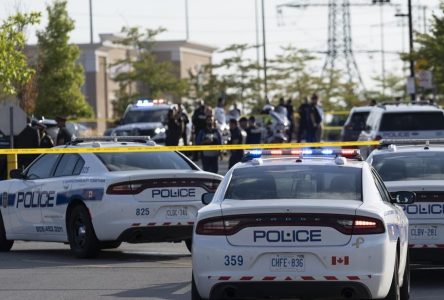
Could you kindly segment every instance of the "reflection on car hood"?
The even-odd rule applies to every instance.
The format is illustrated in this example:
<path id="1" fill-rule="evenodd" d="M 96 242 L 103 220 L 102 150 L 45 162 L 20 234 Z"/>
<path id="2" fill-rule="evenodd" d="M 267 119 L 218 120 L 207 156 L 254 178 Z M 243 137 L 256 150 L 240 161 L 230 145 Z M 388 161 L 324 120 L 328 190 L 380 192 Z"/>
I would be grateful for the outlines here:
<path id="1" fill-rule="evenodd" d="M 165 126 L 162 123 L 158 122 L 155 122 L 151 123 L 138 123 L 121 125 L 115 128 L 114 130 L 117 131 L 129 131 L 135 129 L 147 130 L 151 129 L 162 128 Z"/>

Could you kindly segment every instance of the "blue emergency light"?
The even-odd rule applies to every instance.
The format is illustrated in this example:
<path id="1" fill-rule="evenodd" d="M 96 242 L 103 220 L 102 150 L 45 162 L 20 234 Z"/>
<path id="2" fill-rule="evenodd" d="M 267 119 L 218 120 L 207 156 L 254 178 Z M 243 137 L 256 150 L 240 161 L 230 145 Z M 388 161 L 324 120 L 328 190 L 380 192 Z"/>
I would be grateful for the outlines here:
<path id="1" fill-rule="evenodd" d="M 352 158 L 356 159 L 360 157 L 360 153 L 358 149 L 331 149 L 325 148 L 327 149 L 283 149 L 261 150 L 257 149 L 249 151 L 245 154 L 243 161 L 245 162 L 256 158 L 260 158 L 263 156 L 296 156 L 300 158 L 305 157 L 339 157 Z"/>

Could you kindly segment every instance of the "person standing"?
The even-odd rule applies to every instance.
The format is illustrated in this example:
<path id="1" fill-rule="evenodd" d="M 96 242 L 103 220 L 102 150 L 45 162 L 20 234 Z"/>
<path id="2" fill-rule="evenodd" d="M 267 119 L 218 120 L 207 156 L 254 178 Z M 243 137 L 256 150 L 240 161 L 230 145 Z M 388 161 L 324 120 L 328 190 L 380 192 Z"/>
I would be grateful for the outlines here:
<path id="1" fill-rule="evenodd" d="M 47 127 L 42 122 L 38 122 L 35 127 L 38 129 L 40 136 L 40 148 L 50 148 L 54 147 L 54 142 L 52 138 L 47 134 L 46 129 Z"/>
<path id="2" fill-rule="evenodd" d="M 249 125 L 246 131 L 247 135 L 246 144 L 260 144 L 262 141 L 262 131 L 256 124 L 256 120 L 254 116 L 250 116 L 248 121 Z"/>
<path id="3" fill-rule="evenodd" d="M 27 118 L 27 124 L 25 128 L 21 131 L 17 137 L 15 146 L 20 149 L 20 148 L 24 149 L 40 148 L 40 138 L 39 131 L 34 127 L 37 122 L 35 121 L 31 122 L 31 118 Z M 21 168 L 26 168 L 34 159 L 38 157 L 38 154 L 28 154 L 24 155 L 18 155 L 18 166 Z"/>
<path id="4" fill-rule="evenodd" d="M 217 105 L 214 110 L 214 114 L 215 120 L 218 124 L 219 125 L 225 125 L 226 123 L 226 119 L 225 110 L 224 105 L 225 107 L 225 102 L 224 98 L 220 97 L 218 99 Z"/>
<path id="5" fill-rule="evenodd" d="M 238 124 L 238 121 L 235 119 L 230 119 L 229 124 L 230 130 L 230 134 L 231 138 L 230 139 L 229 144 L 234 145 L 238 145 L 245 144 L 246 138 L 246 132 L 241 129 Z M 230 152 L 229 165 L 229 169 L 235 165 L 237 163 L 241 161 L 244 155 L 244 151 L 242 150 L 231 150 Z"/>
<path id="6" fill-rule="evenodd" d="M 166 132 L 166 140 L 165 142 L 166 146 L 178 146 L 180 138 L 181 138 L 183 132 L 182 131 L 182 124 L 181 117 L 176 107 L 172 107 L 168 112 L 167 119 L 167 124 L 168 128 Z"/>
<path id="7" fill-rule="evenodd" d="M 248 128 L 248 119 L 245 117 L 241 117 L 239 120 L 239 125 L 240 129 L 246 132 Z"/>
<path id="8" fill-rule="evenodd" d="M 206 124 L 205 128 L 200 131 L 197 135 L 196 140 L 197 145 L 222 145 L 222 140 L 219 132 L 215 126 L 212 116 L 207 116 L 206 120 Z M 203 170 L 209 172 L 218 173 L 218 168 L 219 150 L 207 150 L 202 152 L 202 156 L 201 154 Z"/>
<path id="9" fill-rule="evenodd" d="M 322 138 L 323 128 L 322 122 L 324 118 L 324 112 L 322 107 L 320 104 L 319 98 L 317 94 L 315 93 L 314 93 L 311 98 L 311 105 L 312 105 L 314 109 L 312 115 L 312 117 L 315 129 L 315 142 L 320 142 L 321 138 Z"/>
<path id="10" fill-rule="evenodd" d="M 192 117 L 193 131 L 193 140 L 192 140 L 194 144 L 197 144 L 197 137 L 200 131 L 206 128 L 206 119 L 207 117 L 205 111 L 206 113 L 206 108 L 203 101 L 199 101 L 198 106 L 195 110 Z M 197 151 L 193 151 L 192 158 L 193 161 L 197 161 L 199 158 L 199 152 Z"/>
<path id="11" fill-rule="evenodd" d="M 73 136 L 66 127 L 66 122 L 67 118 L 62 116 L 57 116 L 56 119 L 57 125 L 59 129 L 56 140 L 56 145 L 64 145 L 72 141 L 73 137 Z"/>
<path id="12" fill-rule="evenodd" d="M 187 130 L 188 127 L 187 127 L 190 121 L 188 116 L 186 113 L 185 109 L 181 103 L 179 103 L 178 106 L 178 113 L 180 117 L 180 121 L 182 125 L 182 132 L 181 137 L 183 141 L 183 145 L 187 146 L 189 142 L 189 138 Z"/>
<path id="13" fill-rule="evenodd" d="M 297 138 L 297 142 L 299 143 L 303 140 L 307 140 L 307 130 L 310 125 L 310 120 L 309 116 L 310 112 L 310 105 L 308 104 L 308 100 L 305 96 L 301 104 L 298 109 L 299 119 L 298 129 Z"/>
<path id="14" fill-rule="evenodd" d="M 294 110 L 292 102 L 292 98 L 288 99 L 286 105 L 287 113 L 287 117 L 289 121 L 290 125 L 289 126 L 288 136 L 288 140 L 290 143 L 293 139 L 294 127 L 295 127 L 294 120 Z"/>
<path id="15" fill-rule="evenodd" d="M 233 107 L 229 112 L 230 119 L 234 119 L 238 120 L 239 119 L 241 115 L 241 111 L 240 110 L 237 106 L 237 104 L 235 101 L 233 104 Z"/>

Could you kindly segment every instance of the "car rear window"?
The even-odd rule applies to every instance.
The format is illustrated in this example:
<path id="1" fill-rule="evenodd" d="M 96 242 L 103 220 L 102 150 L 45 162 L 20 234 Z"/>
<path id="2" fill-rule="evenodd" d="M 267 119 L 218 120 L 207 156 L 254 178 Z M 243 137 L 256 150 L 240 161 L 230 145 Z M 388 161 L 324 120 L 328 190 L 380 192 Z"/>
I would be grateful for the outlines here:
<path id="1" fill-rule="evenodd" d="M 97 153 L 96 155 L 103 163 L 109 171 L 119 171 L 142 170 L 167 170 L 171 169 L 190 170 L 196 169 L 195 167 L 185 159 L 182 155 L 175 152 L 133 152 L 131 153 Z"/>
<path id="2" fill-rule="evenodd" d="M 231 180 L 225 195 L 225 199 L 242 200 L 263 200 L 286 199 L 319 199 L 362 200 L 362 169 L 351 167 L 325 166 L 271 166 L 244 168 L 234 170 Z"/>
<path id="3" fill-rule="evenodd" d="M 396 153 L 377 155 L 373 156 L 372 164 L 381 176 L 384 181 L 403 181 L 426 180 L 444 180 L 444 153 L 440 152 L 414 152 L 410 153 Z"/>
<path id="4" fill-rule="evenodd" d="M 444 130 L 444 114 L 438 111 L 436 112 L 420 112 L 398 113 L 385 113 L 382 118 L 380 129 L 380 131 L 407 131 L 430 130 Z"/>
<path id="5" fill-rule="evenodd" d="M 349 126 L 354 130 L 364 130 L 369 113 L 370 112 L 354 112 L 351 117 L 350 120 L 347 125 Z"/>

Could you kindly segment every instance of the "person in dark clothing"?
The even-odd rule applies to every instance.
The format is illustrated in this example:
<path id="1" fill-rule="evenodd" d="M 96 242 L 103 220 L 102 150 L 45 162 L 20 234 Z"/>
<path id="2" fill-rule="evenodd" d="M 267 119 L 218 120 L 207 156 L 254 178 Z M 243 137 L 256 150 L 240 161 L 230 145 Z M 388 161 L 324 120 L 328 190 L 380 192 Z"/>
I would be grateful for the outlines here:
<path id="1" fill-rule="evenodd" d="M 246 144 L 260 144 L 262 141 L 262 131 L 256 124 L 256 120 L 254 116 L 250 116 L 249 121 L 249 125 L 246 131 L 247 135 Z"/>
<path id="2" fill-rule="evenodd" d="M 215 126 L 212 116 L 207 116 L 206 120 L 206 124 L 205 128 L 200 131 L 197 136 L 196 141 L 197 145 L 222 145 L 222 139 L 219 132 Z M 202 160 L 203 170 L 209 172 L 218 173 L 218 167 L 219 151 L 202 151 L 202 156 L 201 154 Z"/>
<path id="3" fill-rule="evenodd" d="M 183 145 L 187 146 L 189 141 L 188 138 L 189 138 L 187 135 L 187 126 L 190 121 L 188 116 L 182 104 L 179 104 L 178 107 L 178 113 L 180 117 L 180 121 L 182 126 L 182 132 L 181 137 L 183 141 Z"/>
<path id="4" fill-rule="evenodd" d="M 317 134 L 319 129 L 323 130 L 319 127 L 321 127 L 322 118 L 319 110 L 317 106 L 317 95 L 313 94 L 312 98 L 312 102 L 308 105 L 307 114 L 307 125 L 306 130 L 307 132 L 306 137 L 306 141 L 309 142 L 317 142 Z"/>
<path id="5" fill-rule="evenodd" d="M 233 145 L 236 145 L 245 144 L 246 138 L 246 132 L 241 129 L 238 124 L 238 121 L 235 119 L 230 119 L 229 123 L 230 131 L 230 135 L 231 137 L 229 143 Z M 245 152 L 242 150 L 231 150 L 230 152 L 229 165 L 229 169 L 237 163 L 241 161 Z"/>
<path id="6" fill-rule="evenodd" d="M 47 134 L 46 129 L 47 127 L 42 122 L 38 122 L 35 127 L 38 129 L 40 136 L 40 148 L 50 148 L 54 147 L 54 142 L 52 138 Z"/>
<path id="7" fill-rule="evenodd" d="M 178 146 L 180 138 L 181 138 L 183 132 L 182 131 L 182 124 L 181 117 L 178 111 L 175 107 L 172 107 L 168 112 L 167 120 L 167 124 L 168 128 L 166 132 L 166 143 L 165 141 L 166 146 Z"/>
<path id="8" fill-rule="evenodd" d="M 28 123 L 26 127 L 21 131 L 17 137 L 15 144 L 16 148 L 20 148 L 24 149 L 29 148 L 40 148 L 40 136 L 38 131 L 35 127 L 34 129 L 33 125 L 28 117 Z M 26 168 L 34 159 L 38 157 L 38 154 L 28 155 L 18 155 L 18 168 Z"/>
<path id="9" fill-rule="evenodd" d="M 248 128 L 248 119 L 245 117 L 241 117 L 239 120 L 239 125 L 240 129 L 245 131 L 246 132 Z"/>
<path id="10" fill-rule="evenodd" d="M 292 100 L 291 98 L 287 100 L 286 105 L 287 113 L 287 117 L 290 123 L 289 129 L 288 132 L 288 141 L 291 142 L 293 138 L 295 124 L 294 123 L 294 110 L 292 102 Z"/>
<path id="11" fill-rule="evenodd" d="M 298 110 L 299 118 L 299 122 L 297 138 L 297 142 L 300 143 L 303 139 L 307 139 L 306 134 L 307 136 L 307 129 L 309 125 L 310 105 L 308 104 L 308 100 L 305 96 L 302 103 L 299 107 Z"/>
<path id="12" fill-rule="evenodd" d="M 200 101 L 198 106 L 194 112 L 192 118 L 193 130 L 194 134 L 194 138 L 193 140 L 194 144 L 197 144 L 197 137 L 200 131 L 206 128 L 206 121 L 207 117 L 206 112 L 206 108 L 203 102 L 204 101 Z M 199 152 L 195 151 L 193 151 L 193 155 L 192 159 L 196 162 L 199 158 Z"/>
<path id="13" fill-rule="evenodd" d="M 56 145 L 64 145 L 72 141 L 73 137 L 72 135 L 66 127 L 66 122 L 67 118 L 66 117 L 58 116 L 56 118 L 57 125 L 59 128 L 59 129 L 56 140 Z"/>

